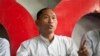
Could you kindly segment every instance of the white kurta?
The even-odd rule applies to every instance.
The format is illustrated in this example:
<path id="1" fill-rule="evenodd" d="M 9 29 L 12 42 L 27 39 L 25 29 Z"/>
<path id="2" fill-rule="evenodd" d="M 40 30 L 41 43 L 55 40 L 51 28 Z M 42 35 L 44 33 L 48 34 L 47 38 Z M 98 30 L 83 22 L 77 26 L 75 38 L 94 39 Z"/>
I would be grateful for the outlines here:
<path id="1" fill-rule="evenodd" d="M 0 38 L 0 56 L 10 56 L 10 47 L 9 43 L 6 39 L 2 38 Z"/>
<path id="2" fill-rule="evenodd" d="M 78 56 L 77 53 L 77 49 L 75 45 L 71 39 L 71 38 L 64 36 L 60 36 L 56 35 L 54 36 L 54 40 L 50 43 L 47 39 L 40 35 L 41 36 L 37 36 L 34 40 L 33 38 L 23 42 L 20 46 L 17 52 L 17 56 Z"/>
<path id="3" fill-rule="evenodd" d="M 87 47 L 89 54 L 89 56 L 100 56 L 100 30 L 92 30 L 94 31 L 90 31 L 85 34 L 82 40 L 82 43 L 85 39 L 86 40 L 85 47 Z"/>

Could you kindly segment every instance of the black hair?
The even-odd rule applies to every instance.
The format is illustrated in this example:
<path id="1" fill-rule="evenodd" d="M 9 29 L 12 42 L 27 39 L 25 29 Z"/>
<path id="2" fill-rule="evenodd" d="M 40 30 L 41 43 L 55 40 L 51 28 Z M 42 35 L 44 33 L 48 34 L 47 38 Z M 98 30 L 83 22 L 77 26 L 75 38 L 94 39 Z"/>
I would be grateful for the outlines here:
<path id="1" fill-rule="evenodd" d="M 51 9 L 52 10 L 51 8 L 44 8 L 42 9 L 38 12 L 36 18 L 37 16 L 37 20 L 38 20 L 40 16 L 43 12 L 45 10 Z"/>
<path id="2" fill-rule="evenodd" d="M 100 13 L 90 13 L 86 15 L 83 17 L 93 16 L 91 17 L 99 18 L 100 20 Z"/>

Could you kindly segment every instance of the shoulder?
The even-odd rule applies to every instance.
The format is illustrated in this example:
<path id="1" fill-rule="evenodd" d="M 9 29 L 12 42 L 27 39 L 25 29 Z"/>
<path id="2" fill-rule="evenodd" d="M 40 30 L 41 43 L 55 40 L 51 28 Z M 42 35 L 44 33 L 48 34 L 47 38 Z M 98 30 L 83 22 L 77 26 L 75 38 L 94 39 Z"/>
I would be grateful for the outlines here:
<path id="1" fill-rule="evenodd" d="M 59 35 L 56 35 L 56 38 L 60 41 L 67 43 L 70 43 L 72 41 L 71 37 Z"/>
<path id="2" fill-rule="evenodd" d="M 36 45 L 37 41 L 38 43 L 39 37 L 40 36 L 35 36 L 37 37 L 33 37 L 29 39 L 22 42 L 21 45 L 25 47 L 27 47 L 31 45 Z"/>
<path id="3" fill-rule="evenodd" d="M 75 44 L 72 38 L 67 36 L 57 35 L 56 39 L 57 37 L 59 42 L 64 44 L 65 46 L 69 48 L 73 45 L 75 46 Z"/>
<path id="4" fill-rule="evenodd" d="M 55 35 L 58 39 L 65 40 L 71 40 L 71 37 L 59 35 Z"/>
<path id="5" fill-rule="evenodd" d="M 5 48 L 3 47 L 9 47 L 10 44 L 9 44 L 8 40 L 4 38 L 0 38 L 0 47 L 1 45 L 0 49 L 1 47 Z"/>
<path id="6" fill-rule="evenodd" d="M 100 30 L 98 29 L 94 29 L 96 30 L 89 31 L 85 34 L 85 38 L 92 41 L 97 41 L 99 39 L 100 35 Z"/>
<path id="7" fill-rule="evenodd" d="M 95 35 L 99 34 L 100 30 L 98 29 L 93 30 L 89 31 L 85 34 L 90 35 Z"/>
<path id="8" fill-rule="evenodd" d="M 97 37 L 100 37 L 100 30 L 98 29 L 94 29 L 96 30 L 89 31 L 85 34 L 87 38 L 88 37 L 95 37 L 93 38 Z"/>

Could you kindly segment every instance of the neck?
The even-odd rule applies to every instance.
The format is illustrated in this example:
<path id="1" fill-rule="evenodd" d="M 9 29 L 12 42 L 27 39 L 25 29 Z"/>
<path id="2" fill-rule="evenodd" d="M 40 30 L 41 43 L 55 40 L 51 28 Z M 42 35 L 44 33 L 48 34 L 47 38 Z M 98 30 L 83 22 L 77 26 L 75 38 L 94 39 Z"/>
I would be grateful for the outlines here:
<path id="1" fill-rule="evenodd" d="M 51 43 L 54 38 L 54 33 L 49 33 L 51 34 L 42 34 L 42 36 L 43 36 L 49 40 Z"/>

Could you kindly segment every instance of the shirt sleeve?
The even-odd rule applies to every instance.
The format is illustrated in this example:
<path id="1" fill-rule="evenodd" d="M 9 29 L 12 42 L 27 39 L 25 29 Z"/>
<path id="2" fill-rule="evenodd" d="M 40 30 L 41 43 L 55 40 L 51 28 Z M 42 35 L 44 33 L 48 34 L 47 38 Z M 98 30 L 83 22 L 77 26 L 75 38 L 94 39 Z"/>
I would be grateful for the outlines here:
<path id="1" fill-rule="evenodd" d="M 66 56 L 78 56 L 76 44 L 74 42 L 70 37 L 66 37 L 64 40 L 64 41 L 66 45 L 67 52 Z"/>
<path id="2" fill-rule="evenodd" d="M 0 39 L 0 56 L 10 56 L 10 46 L 8 40 L 4 39 Z"/>
<path id="3" fill-rule="evenodd" d="M 27 45 L 27 43 L 26 44 L 25 43 L 23 44 L 23 43 L 20 45 L 20 47 L 18 48 L 18 50 L 17 50 L 17 56 L 29 56 L 29 54 L 28 54 L 29 52 L 28 52 L 28 47 L 26 46 Z M 25 44 L 25 45 L 24 45 Z"/>

